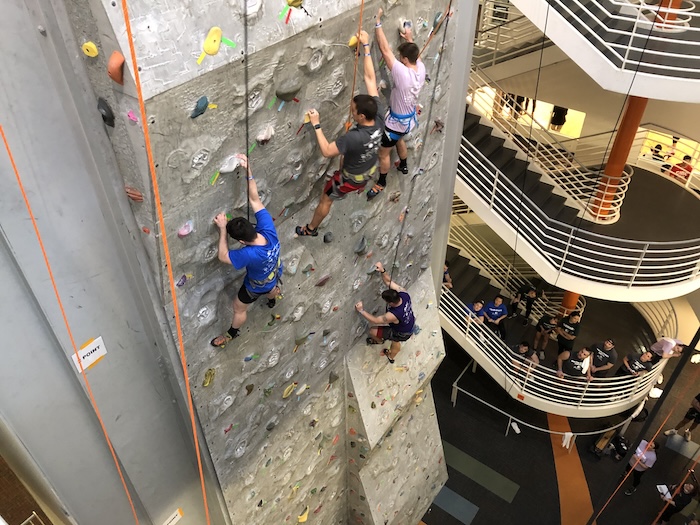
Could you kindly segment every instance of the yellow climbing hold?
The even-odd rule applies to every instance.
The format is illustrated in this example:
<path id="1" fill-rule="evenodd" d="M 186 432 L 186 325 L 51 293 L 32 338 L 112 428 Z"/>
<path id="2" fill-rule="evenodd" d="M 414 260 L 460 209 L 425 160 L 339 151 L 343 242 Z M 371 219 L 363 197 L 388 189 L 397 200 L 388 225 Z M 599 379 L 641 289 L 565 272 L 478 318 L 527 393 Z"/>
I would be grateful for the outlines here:
<path id="1" fill-rule="evenodd" d="M 97 57 L 99 53 L 98 49 L 95 43 L 91 41 L 89 41 L 84 43 L 81 47 L 82 50 L 85 55 L 89 57 Z"/>
<path id="2" fill-rule="evenodd" d="M 291 384 L 284 390 L 282 398 L 285 399 L 289 397 L 294 391 L 298 384 L 297 382 L 294 382 Z"/>
<path id="3" fill-rule="evenodd" d="M 218 105 L 216 104 L 211 103 L 207 105 L 209 109 L 214 109 L 218 108 Z"/>
<path id="4" fill-rule="evenodd" d="M 222 32 L 221 28 L 215 26 L 210 29 L 205 39 L 203 47 L 204 52 L 209 55 L 215 55 L 219 52 L 222 36 Z"/>
<path id="5" fill-rule="evenodd" d="M 354 34 L 349 40 L 348 42 L 348 46 L 351 48 L 355 48 L 357 46 L 358 42 L 358 40 L 356 36 Z"/>
<path id="6" fill-rule="evenodd" d="M 309 512 L 309 507 L 307 506 L 302 514 L 298 516 L 298 523 L 303 523 L 307 521 Z"/>
<path id="7" fill-rule="evenodd" d="M 202 384 L 203 387 L 208 387 L 212 382 L 214 378 L 215 374 L 215 368 L 211 368 L 206 371 L 203 383 Z"/>
<path id="8" fill-rule="evenodd" d="M 288 7 L 289 6 L 298 8 L 302 6 L 303 0 L 287 0 Z"/>

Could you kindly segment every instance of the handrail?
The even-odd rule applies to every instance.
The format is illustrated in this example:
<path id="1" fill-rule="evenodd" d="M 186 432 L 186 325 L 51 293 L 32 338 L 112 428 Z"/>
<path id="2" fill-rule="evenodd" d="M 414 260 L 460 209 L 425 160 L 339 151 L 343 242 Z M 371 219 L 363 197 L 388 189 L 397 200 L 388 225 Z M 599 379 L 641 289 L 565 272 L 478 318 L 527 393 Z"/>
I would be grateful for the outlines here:
<path id="1" fill-rule="evenodd" d="M 571 198 L 574 204 L 583 214 L 585 218 L 593 222 L 609 224 L 619 220 L 620 211 L 631 177 L 629 169 L 624 171 L 621 178 L 616 181 L 615 192 L 603 202 L 601 197 L 607 192 L 601 191 L 600 185 L 606 178 L 601 176 L 600 171 L 594 171 L 585 166 L 541 123 L 530 114 L 523 112 L 519 115 L 510 114 L 506 119 L 498 109 L 506 107 L 509 103 L 503 95 L 504 91 L 476 64 L 472 64 L 472 71 L 469 82 L 472 105 L 495 126 L 503 132 L 533 160 L 537 163 L 547 177 Z"/>
<path id="2" fill-rule="evenodd" d="M 600 417 L 619 413 L 636 405 L 644 398 L 655 384 L 658 376 L 663 370 L 665 363 L 656 365 L 650 373 L 639 376 L 595 378 L 589 382 L 582 378 L 567 377 L 559 378 L 553 369 L 542 365 L 537 365 L 514 354 L 488 327 L 468 317 L 464 303 L 449 290 L 443 288 L 439 305 L 442 327 L 466 350 L 475 361 L 513 397 L 532 407 L 552 413 L 569 417 Z"/>
<path id="3" fill-rule="evenodd" d="M 519 238 L 536 248 L 549 265 L 559 273 L 611 285 L 642 288 L 691 281 L 700 277 L 700 242 L 698 238 L 682 241 L 643 241 L 622 239 L 582 230 L 548 217 L 527 195 L 486 159 L 480 151 L 463 138 L 458 161 L 457 176 L 501 221 L 514 231 L 518 232 Z"/>
<path id="4" fill-rule="evenodd" d="M 656 338 L 667 337 L 676 338 L 678 334 L 678 320 L 677 315 L 672 303 L 667 300 L 662 301 L 637 303 L 632 303 L 653 330 Z"/>
<path id="5" fill-rule="evenodd" d="M 453 215 L 451 223 L 448 243 L 466 252 L 469 256 L 470 263 L 477 267 L 506 294 L 516 291 L 525 285 L 533 285 L 532 281 L 516 266 L 470 229 L 466 221 Z M 548 291 L 544 297 L 534 303 L 530 320 L 536 322 L 545 314 L 554 315 L 561 313 L 561 305 L 564 295 L 564 291 Z M 580 295 L 574 310 L 584 314 L 587 304 L 586 297 Z M 531 270 L 530 276 L 537 276 L 536 272 Z"/>
<path id="6" fill-rule="evenodd" d="M 607 60 L 623 70 L 650 72 L 656 75 L 685 78 L 690 74 L 700 74 L 700 13 L 693 12 L 694 6 L 691 1 L 683 0 L 686 7 L 672 8 L 649 4 L 644 0 L 636 4 L 628 1 L 608 0 L 608 4 L 615 7 L 612 11 L 597 0 L 546 0 L 549 4 L 563 15 L 568 17 L 572 27 L 594 41 L 605 50 L 603 54 Z M 679 56 L 687 62 L 679 67 L 676 60 Z M 668 52 L 672 45 L 674 52 Z"/>

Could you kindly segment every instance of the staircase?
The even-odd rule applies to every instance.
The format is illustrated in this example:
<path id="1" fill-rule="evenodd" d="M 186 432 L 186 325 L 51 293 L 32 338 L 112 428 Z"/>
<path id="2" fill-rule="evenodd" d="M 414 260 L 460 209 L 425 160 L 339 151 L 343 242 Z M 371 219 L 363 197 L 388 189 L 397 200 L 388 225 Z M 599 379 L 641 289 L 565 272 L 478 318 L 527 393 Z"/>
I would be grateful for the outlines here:
<path id="1" fill-rule="evenodd" d="M 551 184 L 543 182 L 540 174 L 532 170 L 528 161 L 516 158 L 518 151 L 505 146 L 505 139 L 492 135 L 493 127 L 481 122 L 481 116 L 467 108 L 463 129 L 463 137 L 477 149 L 501 172 L 528 196 L 548 217 L 567 224 L 571 224 L 577 219 L 579 211 L 575 208 L 566 205 L 566 198 L 553 192 L 554 188 Z M 517 216 L 518 210 L 512 210 Z"/>

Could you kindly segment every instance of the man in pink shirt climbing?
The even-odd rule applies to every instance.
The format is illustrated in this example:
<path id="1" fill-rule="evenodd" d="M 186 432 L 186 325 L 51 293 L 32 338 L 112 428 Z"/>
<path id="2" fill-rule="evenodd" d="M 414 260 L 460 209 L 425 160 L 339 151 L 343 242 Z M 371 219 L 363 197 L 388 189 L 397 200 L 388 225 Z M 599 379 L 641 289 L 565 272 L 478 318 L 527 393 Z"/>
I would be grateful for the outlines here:
<path id="1" fill-rule="evenodd" d="M 383 31 L 381 22 L 383 10 L 379 9 L 376 18 L 375 30 L 376 40 L 386 65 L 390 71 L 393 83 L 390 98 L 390 106 L 385 118 L 385 128 L 379 152 L 380 173 L 378 181 L 367 194 L 368 201 L 377 196 L 387 185 L 387 176 L 390 166 L 391 149 L 396 146 L 399 159 L 398 171 L 408 175 L 407 159 L 408 151 L 403 137 L 417 125 L 417 102 L 420 91 L 425 82 L 426 74 L 425 66 L 419 58 L 420 50 L 413 40 L 410 22 L 405 22 L 400 34 L 405 41 L 398 46 L 398 59 L 394 54 Z"/>

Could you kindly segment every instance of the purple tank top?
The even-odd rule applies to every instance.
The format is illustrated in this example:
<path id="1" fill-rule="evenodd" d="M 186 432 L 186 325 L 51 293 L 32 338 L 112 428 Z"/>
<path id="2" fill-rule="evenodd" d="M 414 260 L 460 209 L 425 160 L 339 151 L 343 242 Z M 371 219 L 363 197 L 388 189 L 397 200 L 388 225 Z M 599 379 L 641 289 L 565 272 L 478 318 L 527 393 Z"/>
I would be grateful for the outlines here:
<path id="1" fill-rule="evenodd" d="M 405 292 L 398 292 L 402 302 L 400 305 L 395 307 L 387 306 L 387 311 L 393 314 L 398 319 L 399 323 L 391 325 L 392 330 L 396 332 L 407 333 L 411 333 L 413 330 L 415 321 L 409 294 Z"/>

